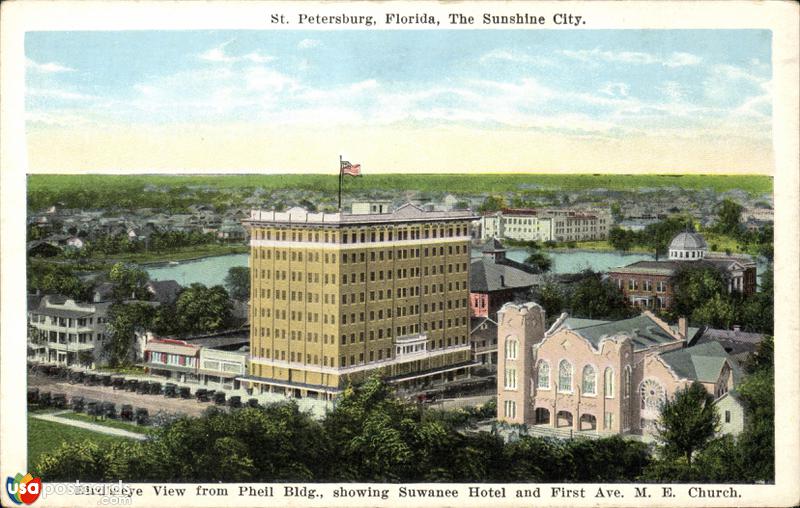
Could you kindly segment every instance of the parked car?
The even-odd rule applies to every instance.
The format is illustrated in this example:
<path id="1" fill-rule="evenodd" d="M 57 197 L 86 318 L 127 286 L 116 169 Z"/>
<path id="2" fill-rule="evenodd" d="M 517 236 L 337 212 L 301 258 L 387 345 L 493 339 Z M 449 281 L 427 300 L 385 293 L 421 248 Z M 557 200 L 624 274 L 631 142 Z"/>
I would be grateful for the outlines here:
<path id="1" fill-rule="evenodd" d="M 84 402 L 84 398 L 81 396 L 73 396 L 71 399 L 71 407 L 73 411 L 78 412 L 82 412 L 84 409 L 85 404 Z"/>
<path id="2" fill-rule="evenodd" d="M 166 383 L 164 390 L 164 396 L 167 397 L 173 398 L 177 396 L 177 387 L 178 386 L 173 383 Z"/>
<path id="3" fill-rule="evenodd" d="M 135 412 L 135 416 L 134 417 L 137 424 L 142 425 L 149 425 L 149 414 L 147 408 L 137 408 Z"/>
<path id="4" fill-rule="evenodd" d="M 101 408 L 101 416 L 108 418 L 112 418 L 112 419 L 117 417 L 116 408 L 113 402 L 103 402 Z"/>
<path id="5" fill-rule="evenodd" d="M 67 407 L 67 398 L 65 393 L 54 393 L 52 396 L 52 406 L 59 409 L 63 409 Z"/>
<path id="6" fill-rule="evenodd" d="M 123 404 L 120 413 L 120 418 L 123 420 L 132 421 L 134 417 L 133 406 L 129 404 Z"/>

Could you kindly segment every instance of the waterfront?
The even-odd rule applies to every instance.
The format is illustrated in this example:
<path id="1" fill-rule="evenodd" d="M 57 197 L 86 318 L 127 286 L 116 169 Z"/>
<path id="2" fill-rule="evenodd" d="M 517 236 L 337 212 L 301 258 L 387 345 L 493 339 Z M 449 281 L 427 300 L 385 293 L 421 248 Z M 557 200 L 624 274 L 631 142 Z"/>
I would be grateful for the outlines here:
<path id="1" fill-rule="evenodd" d="M 146 269 L 152 279 L 159 280 L 173 279 L 185 286 L 196 282 L 209 286 L 223 283 L 226 275 L 231 267 L 248 265 L 248 254 L 235 254 L 231 255 L 216 256 L 174 264 L 158 266 Z M 624 265 L 642 260 L 653 260 L 654 256 L 647 254 L 624 254 L 616 252 L 566 251 L 551 251 L 547 253 L 553 261 L 552 273 L 575 273 L 590 268 L 596 271 L 605 271 L 611 268 Z M 527 255 L 525 249 L 509 249 L 507 254 L 509 258 L 518 261 L 524 261 Z M 473 257 L 481 255 L 480 250 L 476 248 L 473 252 Z"/>

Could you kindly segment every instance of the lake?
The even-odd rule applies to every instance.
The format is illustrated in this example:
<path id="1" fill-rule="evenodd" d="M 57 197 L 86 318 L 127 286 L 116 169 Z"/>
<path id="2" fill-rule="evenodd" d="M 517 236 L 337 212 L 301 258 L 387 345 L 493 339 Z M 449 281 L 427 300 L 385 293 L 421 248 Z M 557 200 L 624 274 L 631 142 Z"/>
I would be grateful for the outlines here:
<path id="1" fill-rule="evenodd" d="M 170 265 L 153 267 L 147 269 L 151 279 L 158 280 L 164 280 L 173 279 L 184 286 L 197 282 L 209 286 L 223 283 L 229 269 L 236 266 L 248 266 L 248 254 L 234 254 L 211 257 Z M 575 273 L 590 268 L 595 271 L 605 271 L 611 268 L 629 264 L 637 261 L 654 259 L 653 255 L 643 254 L 624 254 L 611 252 L 564 251 L 547 253 L 553 261 L 551 273 Z M 511 259 L 523 262 L 527 255 L 525 249 L 508 249 L 507 256 Z M 480 250 L 473 250 L 473 256 L 481 256 Z"/>

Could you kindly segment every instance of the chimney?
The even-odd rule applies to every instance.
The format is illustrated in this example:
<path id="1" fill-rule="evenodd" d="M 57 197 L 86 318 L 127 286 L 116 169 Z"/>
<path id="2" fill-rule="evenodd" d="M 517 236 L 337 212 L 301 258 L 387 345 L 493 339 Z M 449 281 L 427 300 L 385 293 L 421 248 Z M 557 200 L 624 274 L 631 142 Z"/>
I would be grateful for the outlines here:
<path id="1" fill-rule="evenodd" d="M 688 326 L 686 317 L 680 317 L 678 321 L 678 332 L 681 337 L 684 341 L 688 339 L 687 334 L 688 336 Z"/>

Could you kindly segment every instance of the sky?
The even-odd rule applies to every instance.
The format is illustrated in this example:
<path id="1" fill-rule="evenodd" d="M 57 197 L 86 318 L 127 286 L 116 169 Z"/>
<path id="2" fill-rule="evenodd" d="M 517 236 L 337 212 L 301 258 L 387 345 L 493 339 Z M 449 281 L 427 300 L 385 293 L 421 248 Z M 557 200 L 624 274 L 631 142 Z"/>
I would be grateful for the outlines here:
<path id="1" fill-rule="evenodd" d="M 199 31 L 30 32 L 25 35 L 26 130 L 31 170 L 225 171 L 336 172 L 339 154 L 373 172 L 423 171 L 428 172 L 513 171 L 772 173 L 771 32 L 762 30 L 428 30 L 275 31 Z"/>

